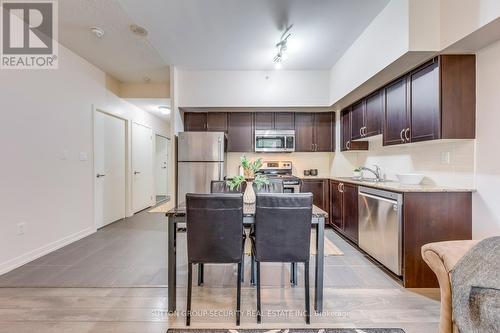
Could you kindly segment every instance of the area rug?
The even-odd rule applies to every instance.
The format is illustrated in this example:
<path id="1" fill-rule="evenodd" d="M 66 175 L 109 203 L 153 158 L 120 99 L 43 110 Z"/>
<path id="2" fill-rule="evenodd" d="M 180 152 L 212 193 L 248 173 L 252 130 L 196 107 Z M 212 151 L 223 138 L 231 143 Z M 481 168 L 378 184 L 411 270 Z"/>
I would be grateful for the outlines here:
<path id="1" fill-rule="evenodd" d="M 337 329 L 272 329 L 268 330 L 262 329 L 170 329 L 166 332 L 171 333 L 405 333 L 404 330 L 397 328 L 360 328 L 352 329 L 341 328 Z"/>

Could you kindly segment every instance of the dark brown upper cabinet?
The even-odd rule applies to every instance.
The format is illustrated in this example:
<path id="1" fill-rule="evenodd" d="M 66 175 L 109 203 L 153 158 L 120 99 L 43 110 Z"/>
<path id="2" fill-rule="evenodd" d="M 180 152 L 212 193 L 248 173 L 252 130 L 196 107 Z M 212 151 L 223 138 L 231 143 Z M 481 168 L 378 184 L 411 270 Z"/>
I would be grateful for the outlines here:
<path id="1" fill-rule="evenodd" d="M 365 100 L 363 100 L 353 105 L 351 111 L 351 135 L 350 139 L 353 140 L 361 139 L 363 137 L 362 132 L 364 126 L 365 104 Z"/>
<path id="2" fill-rule="evenodd" d="M 475 55 L 441 55 L 412 71 L 385 88 L 385 104 L 384 145 L 390 145 L 441 139 L 475 139 Z"/>
<path id="3" fill-rule="evenodd" d="M 274 113 L 272 112 L 256 112 L 255 115 L 255 129 L 258 130 L 273 130 L 275 127 L 275 120 Z"/>
<path id="4" fill-rule="evenodd" d="M 366 103 L 364 117 L 364 127 L 362 131 L 364 137 L 369 137 L 382 134 L 382 122 L 384 111 L 383 96 L 383 91 L 379 90 L 366 98 Z"/>
<path id="5" fill-rule="evenodd" d="M 255 112 L 255 130 L 294 130 L 294 113 L 290 112 Z"/>
<path id="6" fill-rule="evenodd" d="M 352 132 L 351 125 L 352 107 L 349 107 L 341 111 L 340 124 L 341 122 L 341 131 L 340 135 L 341 141 L 341 146 L 340 144 L 341 151 L 351 151 L 368 150 L 368 141 L 354 141 L 351 137 Z"/>
<path id="7" fill-rule="evenodd" d="M 275 113 L 274 114 L 274 128 L 277 130 L 294 130 L 295 121 L 293 112 L 277 112 Z"/>
<path id="8" fill-rule="evenodd" d="M 232 112 L 228 114 L 228 133 L 227 131 L 228 139 L 228 152 L 253 152 L 254 132 L 254 114 L 250 112 Z"/>
<path id="9" fill-rule="evenodd" d="M 295 113 L 295 139 L 296 137 L 295 151 L 300 152 L 330 152 L 335 150 L 335 113 L 331 112 L 324 113 Z"/>
<path id="10" fill-rule="evenodd" d="M 314 113 L 314 142 L 315 147 L 314 151 L 321 152 L 330 152 L 335 151 L 335 112 L 327 112 L 325 113 Z"/>
<path id="11" fill-rule="evenodd" d="M 225 112 L 208 112 L 207 115 L 207 131 L 214 132 L 227 132 L 227 113 Z"/>
<path id="12" fill-rule="evenodd" d="M 406 130 L 408 122 L 407 91 L 407 81 L 406 77 L 402 77 L 385 88 L 385 119 L 383 139 L 384 139 L 384 145 L 390 145 L 404 143 L 405 139 Z"/>
<path id="13" fill-rule="evenodd" d="M 206 131 L 207 129 L 207 113 L 197 112 L 185 112 L 184 115 L 184 130 L 187 131 Z"/>

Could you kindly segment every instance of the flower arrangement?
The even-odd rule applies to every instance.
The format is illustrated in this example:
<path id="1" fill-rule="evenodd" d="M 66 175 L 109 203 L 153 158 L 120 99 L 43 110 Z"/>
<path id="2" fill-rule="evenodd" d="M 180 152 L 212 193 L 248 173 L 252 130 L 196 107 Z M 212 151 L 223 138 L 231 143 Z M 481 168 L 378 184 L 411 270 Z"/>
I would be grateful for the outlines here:
<path id="1" fill-rule="evenodd" d="M 233 190 L 238 187 L 244 182 L 251 183 L 255 183 L 259 190 L 264 184 L 270 184 L 268 178 L 264 175 L 256 172 L 262 167 L 262 158 L 258 159 L 251 163 L 244 154 L 240 159 L 240 164 L 243 169 L 244 175 L 240 175 L 233 178 L 227 181 L 228 186 Z M 251 187 L 250 185 L 246 188 Z"/>

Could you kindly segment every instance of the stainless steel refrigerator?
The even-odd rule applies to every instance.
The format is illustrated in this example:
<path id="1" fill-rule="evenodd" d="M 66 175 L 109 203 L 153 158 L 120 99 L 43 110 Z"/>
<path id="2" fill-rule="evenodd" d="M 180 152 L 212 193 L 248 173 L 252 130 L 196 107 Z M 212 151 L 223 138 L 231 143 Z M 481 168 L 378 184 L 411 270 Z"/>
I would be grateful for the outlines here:
<path id="1" fill-rule="evenodd" d="M 177 161 L 177 182 L 178 186 L 177 201 L 177 205 L 184 205 L 186 193 L 210 193 L 210 184 L 212 180 L 223 180 L 225 177 L 225 133 L 221 132 L 180 132 L 178 138 Z"/>

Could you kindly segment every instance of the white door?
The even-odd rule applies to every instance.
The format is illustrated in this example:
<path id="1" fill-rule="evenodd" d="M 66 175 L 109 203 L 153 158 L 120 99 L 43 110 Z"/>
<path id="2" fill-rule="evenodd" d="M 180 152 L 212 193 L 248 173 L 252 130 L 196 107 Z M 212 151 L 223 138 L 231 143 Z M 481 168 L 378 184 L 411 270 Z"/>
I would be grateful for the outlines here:
<path id="1" fill-rule="evenodd" d="M 156 147 L 155 170 L 155 185 L 156 189 L 155 192 L 157 196 L 167 196 L 168 166 L 168 139 L 160 135 L 156 135 Z"/>
<path id="2" fill-rule="evenodd" d="M 151 128 L 135 123 L 133 123 L 132 128 L 132 203 L 133 211 L 137 212 L 151 206 L 153 203 L 153 193 L 154 189 L 153 182 L 153 147 L 152 132 Z"/>
<path id="3" fill-rule="evenodd" d="M 99 228 L 125 217 L 126 202 L 126 121 L 98 111 L 95 114 L 95 142 L 94 146 L 95 192 L 95 214 L 96 226 Z"/>

